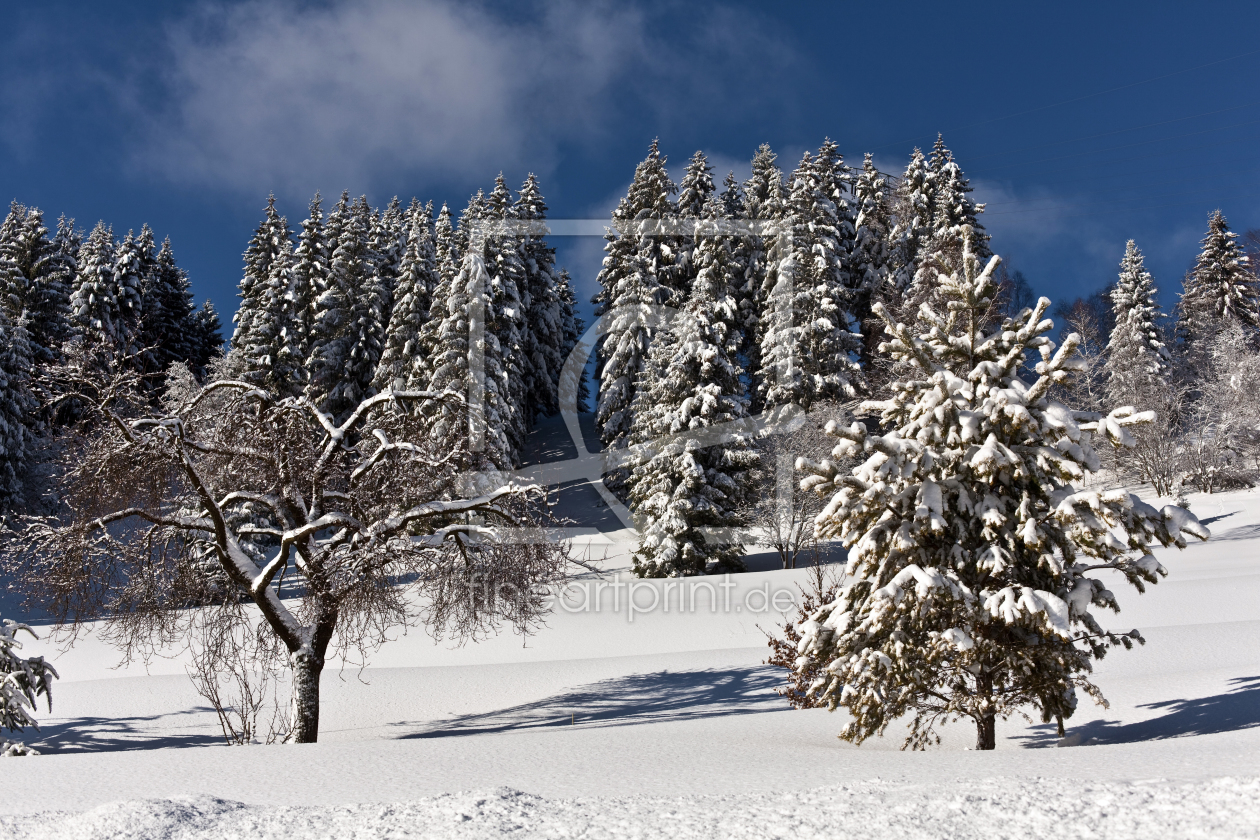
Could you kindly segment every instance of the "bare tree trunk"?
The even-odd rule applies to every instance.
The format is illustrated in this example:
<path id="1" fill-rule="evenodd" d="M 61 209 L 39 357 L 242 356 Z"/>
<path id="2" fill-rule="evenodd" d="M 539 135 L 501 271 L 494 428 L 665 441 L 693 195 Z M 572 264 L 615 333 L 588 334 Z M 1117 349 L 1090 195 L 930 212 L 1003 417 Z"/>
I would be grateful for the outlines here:
<path id="1" fill-rule="evenodd" d="M 989 714 L 976 719 L 977 729 L 977 733 L 976 750 L 995 750 L 995 715 Z"/>
<path id="2" fill-rule="evenodd" d="M 995 713 L 986 710 L 992 707 L 989 701 L 992 695 L 992 677 L 987 673 L 983 671 L 977 676 L 977 692 L 984 703 L 983 707 L 986 711 L 978 714 L 974 717 L 977 727 L 976 750 L 995 750 L 995 730 L 996 718 Z"/>
<path id="3" fill-rule="evenodd" d="M 324 657 L 315 655 L 309 648 L 304 648 L 290 654 L 290 661 L 292 672 L 292 697 L 290 731 L 290 737 L 294 743 L 316 743 L 318 738 L 320 698 L 320 679 L 324 665 Z"/>

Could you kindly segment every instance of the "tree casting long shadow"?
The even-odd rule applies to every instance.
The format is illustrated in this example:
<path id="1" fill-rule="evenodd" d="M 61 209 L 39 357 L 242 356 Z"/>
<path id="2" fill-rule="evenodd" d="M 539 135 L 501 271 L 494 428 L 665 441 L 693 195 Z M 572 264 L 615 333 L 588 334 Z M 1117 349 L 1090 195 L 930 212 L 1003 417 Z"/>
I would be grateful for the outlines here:
<path id="1" fill-rule="evenodd" d="M 463 715 L 439 722 L 399 722 L 392 726 L 414 730 L 398 736 L 403 739 L 444 737 L 568 726 L 572 724 L 603 727 L 759 713 L 786 710 L 789 705 L 773 691 L 783 683 L 782 671 L 767 665 L 740 668 L 668 671 L 632 675 L 600 681 L 537 701 L 486 713 Z"/>
<path id="2" fill-rule="evenodd" d="M 1141 708 L 1163 710 L 1164 714 L 1149 720 L 1127 724 L 1103 720 L 1092 721 L 1070 728 L 1065 743 L 1073 745 L 1126 743 L 1237 731 L 1260 726 L 1260 676 L 1232 678 L 1233 690 L 1209 697 L 1172 700 L 1142 705 Z M 1036 733 L 1023 739 L 1025 746 L 1036 747 L 1052 746 L 1059 741 L 1052 724 L 1034 726 Z"/>

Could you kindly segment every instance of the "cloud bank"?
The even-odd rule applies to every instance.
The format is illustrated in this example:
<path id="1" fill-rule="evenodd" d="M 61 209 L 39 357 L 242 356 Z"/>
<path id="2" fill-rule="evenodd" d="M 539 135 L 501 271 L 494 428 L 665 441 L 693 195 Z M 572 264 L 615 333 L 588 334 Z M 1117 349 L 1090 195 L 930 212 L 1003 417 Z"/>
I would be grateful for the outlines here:
<path id="1" fill-rule="evenodd" d="M 328 7 L 256 2 L 207 8 L 169 28 L 166 104 L 152 114 L 142 154 L 144 164 L 173 179 L 255 192 L 260 189 L 305 190 L 313 183 L 363 184 L 390 173 L 440 170 L 451 176 L 484 175 L 490 169 L 524 166 L 545 171 L 555 164 L 562 143 L 588 141 L 606 131 L 605 118 L 653 80 L 681 69 L 652 35 L 648 13 L 613 3 L 531 2 L 493 12 L 480 4 L 353 0 Z M 719 37 L 696 40 L 700 60 L 735 61 L 736 46 Z M 657 102 L 647 95 L 641 101 L 659 109 L 681 92 L 674 88 Z"/>

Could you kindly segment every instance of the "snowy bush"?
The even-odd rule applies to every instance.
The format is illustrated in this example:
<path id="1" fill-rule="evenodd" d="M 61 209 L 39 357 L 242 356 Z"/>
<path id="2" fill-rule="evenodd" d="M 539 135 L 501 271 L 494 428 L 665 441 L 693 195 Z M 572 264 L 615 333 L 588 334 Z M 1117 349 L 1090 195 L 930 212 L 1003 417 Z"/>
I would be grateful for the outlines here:
<path id="1" fill-rule="evenodd" d="M 1137 631 L 1118 633 L 1104 629 L 1091 610 L 1117 608 L 1116 597 L 1092 572 L 1116 571 L 1140 592 L 1166 572 L 1149 551 L 1153 544 L 1185 546 L 1185 534 L 1206 540 L 1209 531 L 1180 507 L 1155 509 L 1127 492 L 1077 489 L 1081 481 L 1099 465 L 1091 443 L 1098 436 L 1125 448 L 1134 444 L 1129 428 L 1152 419 L 1125 406 L 1103 414 L 1072 410 L 1047 398 L 1048 391 L 1077 368 L 1075 334 L 1055 350 L 1046 298 L 987 332 L 982 326 L 998 288 L 993 278 L 997 257 L 982 269 L 967 237 L 961 271 L 939 278 L 932 304 L 921 307 L 915 327 L 892 322 L 883 306 L 876 308 L 893 337 L 885 348 L 906 371 L 888 400 L 863 406 L 880 413 L 883 435 L 871 434 L 860 424 L 828 427 L 839 439 L 836 460 L 861 452 L 866 461 L 847 474 L 832 460 L 797 462 L 812 474 L 802 484 L 831 498 L 815 522 L 819 538 L 839 537 L 850 550 L 847 581 L 836 599 L 818 609 L 802 627 L 797 670 L 822 666 L 823 674 L 809 689 L 830 708 L 845 707 L 853 717 L 840 736 L 857 743 L 882 732 L 896 717 L 912 714 L 906 746 L 920 748 L 938 740 L 934 727 L 943 721 L 970 717 L 976 724 L 978 749 L 994 748 L 995 720 L 1034 704 L 1045 721 L 1063 722 L 1076 708 L 1078 689 L 1104 701 L 1088 677 L 1092 663 L 1112 647 L 1142 640 Z M 1030 349 L 1039 352 L 1031 384 L 1019 378 Z"/>
<path id="2" fill-rule="evenodd" d="M 25 658 L 16 653 L 23 647 L 17 637 L 18 631 L 24 631 L 33 638 L 38 638 L 30 626 L 3 618 L 0 622 L 0 727 L 12 732 L 21 732 L 26 726 L 39 728 L 31 713 L 36 709 L 38 696 L 43 695 L 51 711 L 51 680 L 58 677 L 57 671 L 40 656 Z M 21 743 L 0 739 L 0 756 L 38 755 L 38 752 Z"/>

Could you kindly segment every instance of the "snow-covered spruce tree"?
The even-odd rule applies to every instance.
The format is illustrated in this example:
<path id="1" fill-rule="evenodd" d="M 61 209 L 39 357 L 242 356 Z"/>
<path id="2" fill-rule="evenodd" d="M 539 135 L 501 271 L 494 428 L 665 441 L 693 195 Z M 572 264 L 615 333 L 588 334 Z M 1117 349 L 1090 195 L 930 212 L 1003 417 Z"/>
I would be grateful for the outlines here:
<path id="1" fill-rule="evenodd" d="M 933 285 L 940 274 L 959 270 L 962 258 L 964 230 L 969 229 L 974 240 L 972 247 L 978 258 L 985 260 L 992 255 L 988 245 L 989 237 L 977 219 L 984 210 L 984 205 L 973 202 L 969 196 L 973 189 L 939 134 L 928 165 L 931 219 L 927 237 L 922 244 L 918 266 L 909 293 L 909 304 L 915 307 L 933 293 Z"/>
<path id="2" fill-rule="evenodd" d="M 1235 324 L 1252 333 L 1260 326 L 1260 283 L 1252 271 L 1247 257 L 1237 243 L 1237 234 L 1230 231 L 1224 215 L 1218 209 L 1209 217 L 1209 228 L 1195 265 L 1188 276 L 1178 305 L 1177 333 L 1192 367 L 1198 364 L 1196 347 L 1225 326 Z"/>
<path id="3" fill-rule="evenodd" d="M 80 248 L 78 256 L 78 270 L 70 300 L 72 328 L 77 336 L 109 358 L 116 356 L 121 343 L 118 305 L 114 290 L 114 243 L 112 230 L 99 221 Z"/>
<path id="4" fill-rule="evenodd" d="M 38 697 L 42 695 L 51 711 L 51 681 L 59 676 L 55 668 L 40 656 L 24 657 L 18 654 L 23 645 L 17 637 L 20 631 L 35 639 L 39 638 L 29 626 L 9 619 L 0 619 L 0 728 L 11 732 L 20 732 L 27 727 L 39 728 L 32 714 L 36 710 Z M 20 742 L 0 737 L 0 757 L 39 755 L 37 751 Z"/>
<path id="5" fill-rule="evenodd" d="M 0 508 L 7 506 L 22 492 L 36 411 L 39 406 L 32 389 L 32 357 L 24 319 L 13 323 L 0 306 Z"/>
<path id="6" fill-rule="evenodd" d="M 266 379 L 275 360 L 275 339 L 281 329 L 282 313 L 275 308 L 278 302 L 272 282 L 276 279 L 275 263 L 279 259 L 290 259 L 292 255 L 292 234 L 285 217 L 281 216 L 275 205 L 275 195 L 269 195 L 264 218 L 250 240 L 244 253 L 244 270 L 238 286 L 241 302 L 233 318 L 235 328 L 230 343 L 232 354 L 229 370 L 231 375 L 260 383 Z"/>
<path id="7" fill-rule="evenodd" d="M 862 170 L 853 181 L 853 199 L 855 207 L 854 244 L 849 261 L 850 284 L 854 292 L 852 310 L 859 323 L 863 337 L 862 362 L 868 373 L 877 354 L 882 332 L 882 323 L 873 314 L 872 304 L 893 297 L 889 275 L 890 258 L 889 243 L 891 228 L 891 199 L 884 174 L 875 169 L 871 154 L 865 154 Z"/>
<path id="8" fill-rule="evenodd" d="M 118 344 L 121 354 L 133 354 L 140 350 L 139 339 L 140 322 L 143 309 L 142 280 L 145 261 L 140 241 L 130 229 L 126 237 L 116 246 L 113 265 L 112 290 L 118 309 L 118 317 L 115 323 Z"/>
<path id="9" fill-rule="evenodd" d="M 434 393 L 452 392 L 463 396 L 464 402 L 459 404 L 437 401 L 425 404 L 430 439 L 439 443 L 467 438 L 466 469 L 485 472 L 511 469 L 519 459 L 508 430 L 517 422 L 511 414 L 514 408 L 509 398 L 501 348 L 489 322 L 493 314 L 492 281 L 486 266 L 484 245 L 474 232 L 466 248 L 460 271 L 449 286 L 449 293 L 439 302 L 445 309 L 432 322 L 432 373 L 426 389 Z"/>
<path id="10" fill-rule="evenodd" d="M 287 396 L 299 396 L 311 379 L 308 367 L 316 291 L 327 287 L 329 271 L 329 247 L 325 229 L 321 195 L 317 192 L 310 203 L 308 217 L 302 223 L 302 229 L 292 256 L 292 265 L 288 272 L 288 286 L 282 297 L 279 336 L 283 339 L 274 348 L 273 364 L 275 385 L 279 392 Z M 272 289 L 278 289 L 273 280 Z"/>
<path id="11" fill-rule="evenodd" d="M 207 299 L 190 317 L 187 330 L 189 351 L 188 364 L 191 371 L 200 379 L 204 379 L 211 362 L 223 355 L 223 346 L 222 323 L 212 302 Z"/>
<path id="12" fill-rule="evenodd" d="M 832 462 L 797 461 L 809 473 L 802 486 L 833 497 L 815 522 L 819 538 L 839 537 L 850 551 L 847 580 L 838 598 L 819 609 L 801 629 L 799 671 L 821 663 L 826 673 L 810 689 L 832 709 L 842 705 L 853 717 L 840 736 L 856 743 L 880 733 L 902 715 L 912 715 L 906 747 L 921 748 L 938 740 L 934 727 L 948 720 L 971 717 L 977 728 L 977 749 L 995 748 L 995 721 L 1031 704 L 1060 729 L 1076 708 L 1078 688 L 1103 703 L 1101 691 L 1088 680 L 1092 662 L 1116 645 L 1131 646 L 1141 635 L 1106 631 L 1090 609 L 1117 609 L 1116 597 L 1093 572 L 1109 569 L 1141 591 L 1166 571 L 1149 552 L 1153 544 L 1185 546 L 1185 533 L 1205 540 L 1209 534 L 1192 515 L 1174 506 L 1158 511 L 1123 490 L 1080 489 L 1075 485 L 1099 465 L 1091 443 L 1096 434 L 1114 445 L 1132 445 L 1126 426 L 1151 419 L 1126 407 L 1105 415 L 1074 411 L 1046 399 L 1051 384 L 1064 379 L 1074 364 L 1074 334 L 1055 352 L 1045 298 L 989 333 L 982 326 L 997 289 L 994 258 L 982 271 L 967 230 L 961 270 L 939 280 L 939 305 L 921 312 L 922 334 L 888 321 L 889 351 L 913 372 L 894 385 L 892 399 L 867 406 L 880 412 L 885 435 L 870 434 L 862 424 L 827 429 L 840 438 L 836 458 L 862 451 L 868 459 L 846 476 Z M 1039 352 L 1035 382 L 1025 383 L 1019 374 L 1030 349 Z"/>
<path id="13" fill-rule="evenodd" d="M 776 259 L 772 253 L 775 238 L 766 228 L 781 220 L 786 212 L 786 198 L 782 172 L 776 163 L 777 157 L 768 145 L 762 143 L 751 162 L 751 177 L 744 183 L 742 211 L 739 216 L 755 228 L 742 246 L 740 256 L 745 272 L 745 283 L 738 291 L 745 334 L 746 371 L 755 380 L 760 376 L 761 368 L 759 339 L 766 327 L 760 321 L 761 313 L 768 290 L 765 284 Z M 760 401 L 755 388 L 751 395 L 754 410 L 760 410 Z"/>
<path id="14" fill-rule="evenodd" d="M 29 332 L 32 358 L 40 364 L 48 363 L 56 358 L 68 334 L 69 285 L 74 273 L 73 259 L 66 261 L 56 242 L 50 240 L 40 209 L 24 207 L 15 201 L 0 227 L 0 301 L 12 323 L 25 322 Z"/>
<path id="15" fill-rule="evenodd" d="M 388 325 L 383 351 L 372 381 L 373 392 L 380 393 L 392 387 L 402 389 L 407 387 L 417 357 L 421 351 L 420 337 L 422 329 L 430 316 L 432 305 L 432 294 L 437 285 L 437 271 L 432 229 L 431 204 L 427 209 L 414 201 L 407 214 L 408 226 L 406 245 L 399 263 L 398 276 L 394 292 L 395 300 Z"/>
<path id="16" fill-rule="evenodd" d="M 529 406 L 529 393 L 545 373 L 536 371 L 530 348 L 533 342 L 527 335 L 525 316 L 529 305 L 527 272 L 523 238 L 517 232 L 514 202 L 501 172 L 496 178 L 495 187 L 486 199 L 486 209 L 483 218 L 488 227 L 484 235 L 476 237 L 483 242 L 485 264 L 491 276 L 491 295 L 487 323 L 488 328 L 498 341 L 507 389 L 503 395 L 511 406 L 509 416 L 513 422 L 505 429 L 516 452 L 520 451 L 533 418 Z"/>
<path id="17" fill-rule="evenodd" d="M 859 364 L 861 337 L 849 328 L 855 325 L 847 267 L 853 232 L 844 195 L 846 173 L 833 145 L 827 140 L 816 159 L 807 152 L 792 177 L 786 214 L 779 224 L 772 251 L 777 260 L 766 276 L 760 315 L 760 375 L 757 385 L 761 406 L 768 411 L 791 405 L 807 411 L 816 402 L 850 398 L 865 387 Z"/>
<path id="18" fill-rule="evenodd" d="M 459 272 L 459 249 L 454 230 L 452 213 L 447 205 L 443 204 L 434 225 L 434 246 L 437 276 L 437 284 L 431 295 L 431 306 L 429 316 L 420 333 L 420 351 L 414 358 L 408 381 L 408 388 L 423 389 L 429 387 L 437 368 L 435 355 L 443 341 L 441 334 L 444 322 L 448 315 L 448 308 L 455 280 Z"/>
<path id="19" fill-rule="evenodd" d="M 1116 322 L 1107 345 L 1105 368 L 1107 398 L 1112 405 L 1148 405 L 1146 398 L 1166 386 L 1166 380 L 1171 368 L 1171 357 L 1161 338 L 1161 331 L 1157 322 L 1160 316 L 1157 291 L 1150 273 L 1144 268 L 1142 255 L 1133 240 L 1129 240 L 1121 262 L 1118 282 L 1110 294 Z"/>
<path id="20" fill-rule="evenodd" d="M 555 263 L 555 251 L 541 234 L 530 234 L 521 237 L 526 279 L 523 297 L 527 304 L 525 331 L 526 353 L 530 360 L 530 376 L 526 412 L 531 419 L 538 414 L 553 415 L 560 409 L 558 391 L 562 368 L 577 339 L 577 334 L 567 335 L 565 330 L 575 331 L 572 289 L 562 292 L 560 279 Z M 531 172 L 521 188 L 514 209 L 514 218 L 524 223 L 545 221 L 547 208 L 535 176 Z"/>
<path id="21" fill-rule="evenodd" d="M 351 203 L 346 192 L 329 216 L 328 237 L 332 252 L 326 281 L 315 300 L 307 368 L 310 376 L 305 395 L 334 417 L 345 418 L 349 410 L 367 395 L 382 348 L 387 290 L 375 270 L 375 255 L 370 245 L 371 212 L 364 197 Z"/>
<path id="22" fill-rule="evenodd" d="M 652 143 L 648 157 L 638 165 L 627 195 L 613 212 L 602 268 L 597 278 L 602 290 L 593 298 L 596 316 L 602 319 L 602 339 L 598 347 L 596 377 L 598 381 L 596 427 L 605 446 L 618 449 L 628 443 L 632 422 L 632 407 L 639 378 L 656 326 L 658 305 L 677 305 L 676 297 L 674 255 L 661 232 L 661 223 L 670 223 L 676 218 L 672 197 L 675 189 L 665 170 L 665 158 L 660 155 L 656 140 Z"/>
<path id="23" fill-rule="evenodd" d="M 722 216 L 734 222 L 739 234 L 731 241 L 731 256 L 734 266 L 735 278 L 732 282 L 732 290 L 736 300 L 739 314 L 738 320 L 741 342 L 735 357 L 747 377 L 751 379 L 757 336 L 757 303 L 759 284 L 751 275 L 749 268 L 757 243 L 757 237 L 752 234 L 744 217 L 744 193 L 733 171 L 729 171 L 723 182 L 723 190 L 717 197 Z"/>
<path id="24" fill-rule="evenodd" d="M 567 546 L 553 541 L 515 542 L 501 528 L 539 528 L 539 488 L 500 484 L 472 497 L 464 494 L 466 437 L 452 437 L 438 444 L 425 438 L 419 413 L 402 409 L 435 399 L 457 407 L 459 396 L 390 391 L 357 404 L 342 424 L 303 398 L 279 398 L 248 383 L 220 379 L 200 389 L 188 381 L 170 392 L 157 414 L 135 378 L 125 372 L 108 379 L 85 376 L 67 381 L 89 413 L 76 445 L 67 447 L 59 492 L 65 506 L 58 517 L 23 519 L 4 542 L 5 563 L 33 602 L 50 605 L 58 627 L 107 616 L 108 635 L 125 652 L 146 652 L 183 645 L 198 628 L 232 631 L 256 623 L 279 657 L 248 664 L 271 672 L 286 668 L 292 676 L 291 739 L 302 744 L 318 738 L 321 672 L 329 656 L 366 655 L 398 628 L 425 626 L 438 635 L 477 639 L 505 621 L 522 630 L 536 624 L 547 607 L 539 589 L 560 579 L 567 561 Z M 264 509 L 277 546 L 259 563 L 241 547 L 252 536 L 234 515 L 246 503 Z M 391 404 L 399 410 L 380 413 L 373 409 Z"/>
<path id="25" fill-rule="evenodd" d="M 721 234 L 721 210 L 711 199 L 698 226 L 697 275 L 686 303 L 672 325 L 657 336 L 649 352 L 634 409 L 635 466 L 631 478 L 631 505 L 640 526 L 640 541 L 634 555 L 634 572 L 641 577 L 674 577 L 743 571 L 742 548 L 733 534 L 722 530 L 739 528 L 759 457 L 753 443 L 746 388 L 732 351 L 739 345 L 739 311 L 731 286 L 736 277 L 729 236 Z"/>
<path id="26" fill-rule="evenodd" d="M 930 237 L 935 205 L 934 181 L 922 151 L 916 147 L 912 153 L 911 159 L 896 188 L 892 200 L 893 225 L 889 232 L 889 275 L 892 300 L 884 304 L 893 312 L 900 311 L 896 305 L 889 307 L 889 303 L 896 304 L 909 292 L 922 260 L 924 247 Z"/>
<path id="27" fill-rule="evenodd" d="M 156 253 L 143 279 L 142 295 L 143 305 L 140 340 L 142 347 L 150 348 L 157 370 L 165 370 L 172 362 L 188 360 L 190 352 L 185 332 L 193 309 L 190 287 L 187 275 L 176 263 L 168 236 Z M 146 225 L 142 234 L 149 229 Z"/>
<path id="28" fill-rule="evenodd" d="M 675 261 L 679 287 L 685 295 L 698 270 L 693 261 L 693 255 L 697 244 L 694 234 L 687 230 L 687 225 L 700 218 L 706 205 L 715 192 L 712 170 L 703 151 L 697 150 L 688 163 L 682 179 L 678 184 L 677 215 L 682 225 L 672 247 L 676 247 Z"/>

